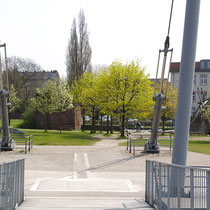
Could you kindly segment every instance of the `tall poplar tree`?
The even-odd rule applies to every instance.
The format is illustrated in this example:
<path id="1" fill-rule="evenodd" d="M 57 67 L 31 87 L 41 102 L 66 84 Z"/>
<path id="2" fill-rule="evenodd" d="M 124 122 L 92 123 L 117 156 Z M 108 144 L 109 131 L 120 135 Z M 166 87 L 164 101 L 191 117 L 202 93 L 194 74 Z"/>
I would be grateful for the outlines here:
<path id="1" fill-rule="evenodd" d="M 73 22 L 71 30 L 71 34 L 68 45 L 66 59 L 67 70 L 67 74 L 68 82 L 70 86 L 72 85 L 74 80 L 79 80 L 84 72 L 89 71 L 87 72 L 91 72 L 91 57 L 92 53 L 91 48 L 89 42 L 89 36 L 87 28 L 87 23 L 85 22 L 85 18 L 84 11 L 81 9 L 79 13 L 78 20 L 78 31 L 77 28 L 76 19 L 73 20 Z"/>
<path id="2" fill-rule="evenodd" d="M 71 85 L 76 77 L 77 81 L 79 79 L 78 70 L 78 41 L 77 30 L 76 19 L 74 18 L 71 30 L 71 36 L 68 45 L 66 60 L 67 70 L 67 75 L 68 83 Z"/>

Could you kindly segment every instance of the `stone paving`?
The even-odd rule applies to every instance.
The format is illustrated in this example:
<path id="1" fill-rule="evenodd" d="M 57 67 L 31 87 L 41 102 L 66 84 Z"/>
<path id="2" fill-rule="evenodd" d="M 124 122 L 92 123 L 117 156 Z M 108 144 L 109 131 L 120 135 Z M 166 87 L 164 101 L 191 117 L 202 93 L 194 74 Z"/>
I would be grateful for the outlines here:
<path id="1" fill-rule="evenodd" d="M 125 147 L 119 147 L 118 143 L 125 140 L 115 140 L 113 137 L 104 139 L 93 146 L 34 146 L 31 152 L 26 155 L 20 154 L 17 150 L 12 152 L 0 152 L 0 162 L 7 160 L 11 160 L 19 158 L 25 158 L 25 200 L 20 207 L 16 208 L 19 210 L 68 210 L 73 209 L 77 210 L 82 209 L 86 210 L 90 209 L 97 210 L 144 209 L 152 209 L 144 202 L 145 172 L 145 163 L 147 159 L 170 163 L 172 152 L 164 150 L 159 154 L 145 154 L 138 152 L 135 158 L 127 152 Z M 210 165 L 210 160 L 209 155 L 205 155 L 189 152 L 188 155 L 189 165 L 203 165 L 205 160 L 206 165 Z"/>

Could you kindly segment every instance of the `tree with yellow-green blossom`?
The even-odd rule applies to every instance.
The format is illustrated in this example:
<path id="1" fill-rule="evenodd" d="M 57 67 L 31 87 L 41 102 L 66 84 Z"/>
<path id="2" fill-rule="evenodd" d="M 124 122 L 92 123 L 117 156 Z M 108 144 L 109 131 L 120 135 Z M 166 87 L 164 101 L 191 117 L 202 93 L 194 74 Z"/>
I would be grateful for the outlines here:
<path id="1" fill-rule="evenodd" d="M 63 112 L 73 107 L 72 101 L 72 97 L 69 90 L 68 86 L 64 81 L 60 81 L 60 83 L 56 83 L 55 81 L 48 81 L 44 83 L 43 87 L 39 88 L 37 88 L 36 98 L 32 98 L 31 101 L 31 107 L 38 110 L 40 112 L 44 115 L 44 128 L 46 132 L 47 130 L 48 118 L 50 114 L 58 112 Z"/>
<path id="2" fill-rule="evenodd" d="M 142 67 L 138 61 L 136 62 L 133 61 L 123 65 L 120 61 L 115 61 L 99 75 L 98 80 L 98 93 L 99 98 L 98 100 L 100 109 L 109 114 L 114 114 L 121 118 L 121 136 L 124 136 L 125 126 L 125 118 L 129 116 L 137 116 L 140 118 L 146 117 L 149 113 L 151 109 L 152 103 L 152 92 L 151 83 L 148 77 L 145 73 L 145 69 Z"/>
<path id="3" fill-rule="evenodd" d="M 92 116 L 92 126 L 91 133 L 94 133 L 95 131 L 95 111 L 98 104 L 97 89 L 97 74 L 93 73 L 89 73 L 87 72 L 82 75 L 80 80 L 78 81 L 75 80 L 74 85 L 73 83 L 71 93 L 73 94 L 74 98 L 74 103 L 79 104 L 82 109 L 88 111 Z M 84 121 L 84 116 L 83 119 Z"/>

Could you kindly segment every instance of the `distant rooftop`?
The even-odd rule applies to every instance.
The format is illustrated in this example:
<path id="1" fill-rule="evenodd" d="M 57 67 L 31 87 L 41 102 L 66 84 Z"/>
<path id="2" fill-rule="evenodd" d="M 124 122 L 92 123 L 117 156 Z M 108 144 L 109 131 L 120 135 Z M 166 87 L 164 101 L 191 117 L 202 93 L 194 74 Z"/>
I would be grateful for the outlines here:
<path id="1" fill-rule="evenodd" d="M 195 62 L 195 72 L 210 72 L 210 59 L 204 59 L 198 62 Z M 179 72 L 180 66 L 180 62 L 172 62 L 170 68 L 170 72 Z"/>
<path id="2" fill-rule="evenodd" d="M 43 80 L 43 81 L 47 80 L 51 80 L 58 79 L 60 78 L 57 70 L 52 70 L 48 71 L 44 70 L 45 71 L 37 71 L 31 72 L 27 71 L 23 72 L 20 72 L 24 78 L 24 79 L 33 80 Z"/>

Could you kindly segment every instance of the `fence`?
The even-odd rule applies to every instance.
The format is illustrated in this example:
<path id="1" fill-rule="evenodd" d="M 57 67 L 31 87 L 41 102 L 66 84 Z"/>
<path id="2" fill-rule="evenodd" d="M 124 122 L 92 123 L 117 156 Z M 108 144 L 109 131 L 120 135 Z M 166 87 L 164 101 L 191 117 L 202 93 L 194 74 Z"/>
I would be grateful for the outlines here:
<path id="1" fill-rule="evenodd" d="M 20 146 L 21 144 L 24 148 L 24 150 L 25 154 L 33 148 L 33 136 L 31 135 L 25 136 L 27 135 L 16 135 L 13 134 L 11 135 L 10 136 L 11 139 L 10 140 L 12 143 L 12 147 L 14 147 L 14 145 Z M 0 145 L 0 150 L 2 150 L 5 148 L 1 146 Z"/>
<path id="2" fill-rule="evenodd" d="M 130 154 L 131 153 L 133 152 L 133 156 L 135 156 L 137 150 L 138 151 L 144 151 L 144 147 L 145 143 L 149 140 L 147 139 L 149 138 L 145 139 L 143 134 L 139 134 L 140 136 L 140 138 L 136 139 L 131 137 L 131 133 L 127 132 L 127 139 L 126 150 L 128 150 Z M 161 137 L 158 141 L 159 142 L 161 147 L 166 147 L 164 148 L 168 147 L 171 152 L 173 144 L 172 133 L 170 133 L 170 137 L 169 139 L 166 135 L 166 138 Z"/>
<path id="3" fill-rule="evenodd" d="M 15 145 L 20 146 L 20 145 L 24 146 L 24 148 L 25 154 L 33 148 L 33 135 L 11 135 L 11 138 L 14 140 L 15 144 Z"/>
<path id="4" fill-rule="evenodd" d="M 24 158 L 13 162 L 5 163 L 0 164 L 0 210 L 13 210 L 17 204 L 19 205 L 23 202 L 24 198 Z"/>
<path id="5" fill-rule="evenodd" d="M 161 210 L 181 209 L 185 210 L 190 209 L 210 210 L 210 170 L 202 168 L 194 167 L 186 167 L 172 164 L 168 164 L 152 161 L 146 160 L 146 174 L 145 197 L 145 201 L 154 208 Z"/>

